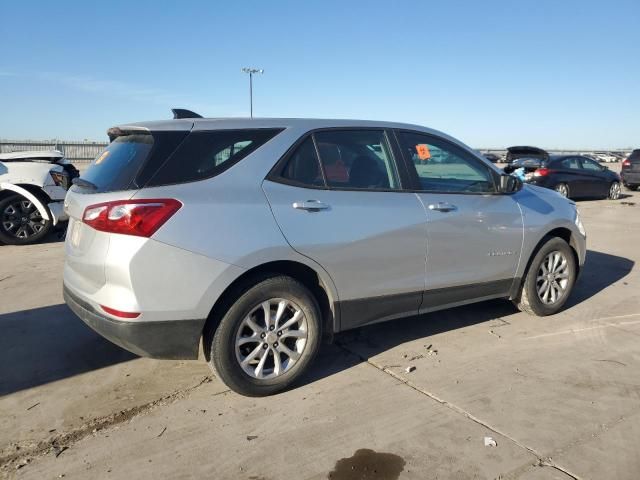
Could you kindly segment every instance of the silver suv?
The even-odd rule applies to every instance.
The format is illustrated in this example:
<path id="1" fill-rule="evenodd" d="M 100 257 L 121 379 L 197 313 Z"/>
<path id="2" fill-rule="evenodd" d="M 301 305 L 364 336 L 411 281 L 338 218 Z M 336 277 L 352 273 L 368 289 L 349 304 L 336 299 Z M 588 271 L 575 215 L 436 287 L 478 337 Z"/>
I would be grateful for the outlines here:
<path id="1" fill-rule="evenodd" d="M 415 125 L 366 121 L 291 119 L 183 119 L 125 125 L 109 129 L 110 145 L 71 188 L 64 204 L 71 219 L 65 245 L 64 294 L 67 304 L 89 326 L 113 342 L 137 354 L 156 358 L 197 359 L 201 342 L 205 358 L 231 390 L 250 396 L 268 395 L 288 387 L 307 369 L 323 340 L 334 333 L 368 324 L 494 298 L 508 298 L 523 310 L 536 315 L 555 314 L 566 303 L 585 258 L 585 235 L 575 204 L 550 190 L 522 185 L 517 178 L 505 175 L 467 146 L 442 133 Z"/>

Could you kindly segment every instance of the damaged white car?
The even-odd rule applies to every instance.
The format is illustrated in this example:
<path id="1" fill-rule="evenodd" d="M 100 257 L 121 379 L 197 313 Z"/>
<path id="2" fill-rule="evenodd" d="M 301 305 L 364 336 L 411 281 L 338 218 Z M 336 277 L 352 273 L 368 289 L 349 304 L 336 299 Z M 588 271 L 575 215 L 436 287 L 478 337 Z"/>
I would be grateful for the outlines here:
<path id="1" fill-rule="evenodd" d="M 66 193 L 74 178 L 79 176 L 78 170 L 57 150 L 49 151 L 30 151 L 6 153 L 0 154 L 0 243 L 16 245 L 34 243 L 44 238 L 51 228 L 68 219 L 63 209 L 63 204 Z"/>

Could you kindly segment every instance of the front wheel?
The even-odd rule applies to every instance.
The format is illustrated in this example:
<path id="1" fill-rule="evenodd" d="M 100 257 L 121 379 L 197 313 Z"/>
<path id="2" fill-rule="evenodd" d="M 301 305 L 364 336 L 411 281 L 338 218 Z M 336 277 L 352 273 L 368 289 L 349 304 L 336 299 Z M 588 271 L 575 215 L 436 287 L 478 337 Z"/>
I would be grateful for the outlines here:
<path id="1" fill-rule="evenodd" d="M 566 198 L 570 197 L 569 196 L 569 188 L 567 184 L 565 183 L 559 183 L 555 188 L 556 192 L 557 192 L 562 196 Z"/>
<path id="2" fill-rule="evenodd" d="M 231 306 L 223 317 L 212 338 L 204 340 L 210 342 L 210 365 L 224 383 L 237 393 L 249 396 L 263 396 L 273 394 L 286 389 L 304 372 L 318 351 L 321 337 L 321 315 L 316 299 L 304 285 L 292 278 L 284 276 L 275 276 L 259 282 L 244 291 Z"/>
<path id="3" fill-rule="evenodd" d="M 613 181 L 611 185 L 608 194 L 608 199 L 615 200 L 616 200 L 620 198 L 621 188 L 620 183 L 616 181 Z"/>
<path id="4" fill-rule="evenodd" d="M 520 310 L 538 316 L 544 316 L 557 313 L 565 304 L 575 284 L 577 269 L 575 256 L 570 246 L 561 238 L 555 237 L 548 240 L 538 251 L 532 260 L 524 280 L 518 297 L 514 302 Z"/>
<path id="5" fill-rule="evenodd" d="M 29 200 L 18 194 L 11 194 L 0 200 L 0 242 L 11 245 L 21 245 L 34 243 L 42 239 L 48 232 L 52 225 L 51 220 L 45 220 L 34 204 Z"/>

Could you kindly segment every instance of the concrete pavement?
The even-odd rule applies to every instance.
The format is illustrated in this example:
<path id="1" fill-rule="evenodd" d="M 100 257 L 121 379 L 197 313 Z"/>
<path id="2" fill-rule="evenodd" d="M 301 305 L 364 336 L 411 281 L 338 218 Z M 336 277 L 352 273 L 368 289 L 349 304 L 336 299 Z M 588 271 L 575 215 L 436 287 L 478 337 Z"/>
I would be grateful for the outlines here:
<path id="1" fill-rule="evenodd" d="M 553 317 L 537 318 L 519 312 L 506 301 L 494 301 L 368 327 L 338 335 L 335 344 L 324 346 L 311 372 L 296 389 L 269 398 L 249 399 L 228 391 L 201 362 L 158 361 L 137 358 L 95 335 L 63 306 L 60 288 L 62 246 L 59 242 L 27 247 L 0 247 L 0 465 L 0 475 L 11 478 L 112 478 L 321 479 L 394 478 L 436 479 L 507 478 L 525 480 L 560 479 L 636 479 L 640 470 L 640 341 L 640 275 L 636 264 L 640 259 L 640 192 L 618 201 L 583 201 L 578 203 L 588 234 L 589 252 L 585 269 L 567 309 Z M 484 446 L 484 437 L 492 437 L 498 446 Z"/>

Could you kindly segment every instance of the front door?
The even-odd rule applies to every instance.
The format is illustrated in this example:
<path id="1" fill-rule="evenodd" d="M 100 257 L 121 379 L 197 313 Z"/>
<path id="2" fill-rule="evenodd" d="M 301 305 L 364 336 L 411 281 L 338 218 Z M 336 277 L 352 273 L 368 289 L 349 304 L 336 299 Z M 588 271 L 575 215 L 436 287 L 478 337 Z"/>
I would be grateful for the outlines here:
<path id="1" fill-rule="evenodd" d="M 386 130 L 331 129 L 316 132 L 306 138 L 276 169 L 262 185 L 276 220 L 288 242 L 295 250 L 319 263 L 333 279 L 340 298 L 341 330 L 378 320 L 383 320 L 418 312 L 424 288 L 425 274 L 426 228 L 422 204 L 414 193 L 403 191 L 397 163 L 391 152 Z"/>
<path id="2" fill-rule="evenodd" d="M 523 223 L 521 211 L 513 195 L 497 194 L 495 175 L 488 166 L 465 150 L 449 141 L 433 135 L 405 131 L 397 134 L 404 155 L 419 190 L 418 196 L 423 204 L 427 219 L 427 261 L 425 294 L 421 311 L 482 298 L 488 298 L 509 294 L 519 261 L 523 239 Z"/>

